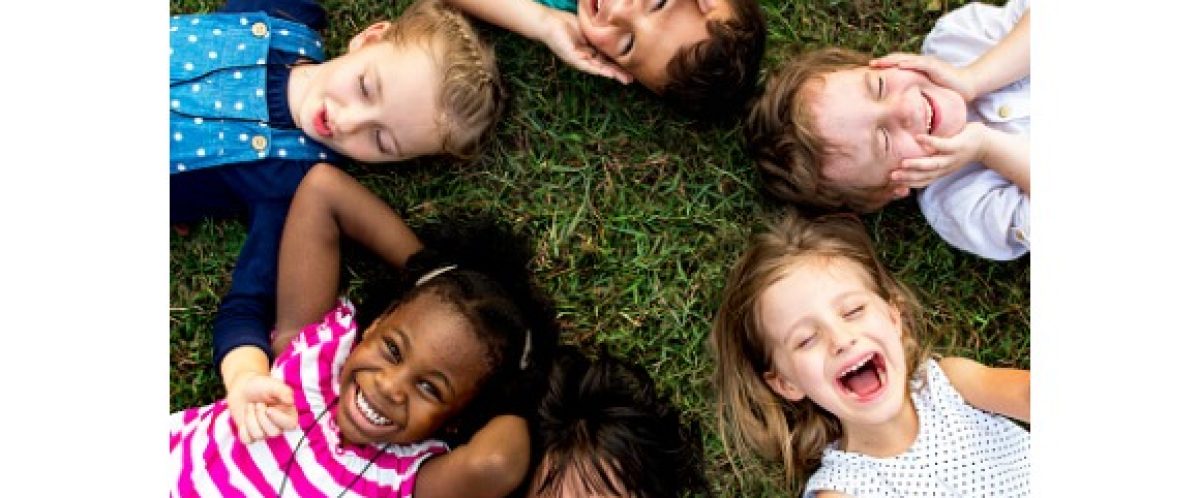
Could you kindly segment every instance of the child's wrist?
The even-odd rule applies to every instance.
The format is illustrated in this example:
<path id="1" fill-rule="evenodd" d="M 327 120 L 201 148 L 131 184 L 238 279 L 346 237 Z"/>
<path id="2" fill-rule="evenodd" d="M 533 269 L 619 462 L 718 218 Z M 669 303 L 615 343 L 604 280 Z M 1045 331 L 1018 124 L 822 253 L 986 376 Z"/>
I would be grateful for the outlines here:
<path id="1" fill-rule="evenodd" d="M 994 156 L 994 151 L 998 141 L 996 135 L 998 131 L 980 123 L 974 123 L 982 128 L 981 134 L 981 143 L 978 149 L 976 161 L 983 164 L 984 166 L 988 166 L 990 162 L 990 158 Z"/>

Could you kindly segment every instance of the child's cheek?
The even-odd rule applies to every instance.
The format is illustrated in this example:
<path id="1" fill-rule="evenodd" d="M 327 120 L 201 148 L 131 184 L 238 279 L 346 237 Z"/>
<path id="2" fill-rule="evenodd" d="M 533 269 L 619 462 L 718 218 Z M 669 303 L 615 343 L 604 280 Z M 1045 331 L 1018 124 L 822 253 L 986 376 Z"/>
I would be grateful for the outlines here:
<path id="1" fill-rule="evenodd" d="M 908 159 L 925 157 L 933 155 L 937 153 L 936 149 L 931 148 L 916 141 L 915 136 L 911 135 L 907 135 L 902 138 L 898 137 L 896 146 L 898 154 L 901 159 Z"/>

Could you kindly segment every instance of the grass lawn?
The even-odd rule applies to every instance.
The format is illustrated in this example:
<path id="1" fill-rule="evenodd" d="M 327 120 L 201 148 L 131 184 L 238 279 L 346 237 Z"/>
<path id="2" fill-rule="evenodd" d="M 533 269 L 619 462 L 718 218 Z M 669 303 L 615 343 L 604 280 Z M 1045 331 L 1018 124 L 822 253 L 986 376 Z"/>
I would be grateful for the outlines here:
<path id="1" fill-rule="evenodd" d="M 702 428 L 709 476 L 718 496 L 781 496 L 776 469 L 765 471 L 752 461 L 738 479 L 717 438 L 709 377 L 713 365 L 705 342 L 727 270 L 771 208 L 758 193 L 756 176 L 743 145 L 740 123 L 708 126 L 672 112 L 647 91 L 579 73 L 562 64 L 545 47 L 501 30 L 484 27 L 486 37 L 495 42 L 509 97 L 505 116 L 481 159 L 468 165 L 430 159 L 389 166 L 349 165 L 347 170 L 398 210 L 416 228 L 453 212 L 486 212 L 512 221 L 535 236 L 537 256 L 534 270 L 541 284 L 555 297 L 566 341 L 592 348 L 603 347 L 643 364 L 683 413 Z M 993 365 L 1029 367 L 1029 258 L 1003 264 L 985 261 L 947 246 L 925 223 L 913 199 L 905 200 L 865 219 L 888 266 L 923 295 L 934 323 L 957 338 L 956 352 Z M 170 281 L 170 410 L 210 403 L 224 395 L 211 361 L 211 324 L 245 233 L 240 220 L 196 224 L 186 238 L 171 234 Z M 923 36 L 941 14 L 963 2 L 861 0 L 820 2 L 763 0 L 769 32 L 766 66 L 771 67 L 795 41 L 810 47 L 836 43 L 880 55 L 895 49 L 918 52 Z M 330 14 L 329 55 L 340 54 L 349 37 L 374 21 L 398 15 L 411 1 L 323 1 Z M 171 0 L 171 13 L 209 12 L 221 3 L 216 0 Z M 352 264 L 346 274 L 352 296 L 372 265 Z"/>

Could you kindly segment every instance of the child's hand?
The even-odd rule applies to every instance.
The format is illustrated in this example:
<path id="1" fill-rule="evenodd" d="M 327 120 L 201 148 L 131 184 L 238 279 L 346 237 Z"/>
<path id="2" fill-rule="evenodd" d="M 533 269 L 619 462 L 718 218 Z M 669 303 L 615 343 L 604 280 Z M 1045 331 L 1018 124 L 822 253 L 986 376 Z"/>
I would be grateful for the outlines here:
<path id="1" fill-rule="evenodd" d="M 258 373 L 248 373 L 234 380 L 226 395 L 230 411 L 238 431 L 239 440 L 246 444 L 278 435 L 284 431 L 295 429 L 298 424 L 298 416 L 294 403 L 292 391 L 288 386 L 278 379 Z"/>
<path id="2" fill-rule="evenodd" d="M 549 8 L 545 10 L 546 15 L 540 24 L 543 28 L 538 38 L 562 60 L 579 70 L 592 74 L 613 79 L 625 84 L 631 83 L 634 79 L 632 75 L 612 62 L 588 43 L 579 29 L 577 17 L 573 14 Z"/>
<path id="3" fill-rule="evenodd" d="M 933 82 L 948 88 L 960 94 L 967 103 L 973 101 L 977 95 L 977 91 L 973 76 L 969 70 L 953 66 L 935 57 L 923 55 L 904 53 L 893 53 L 883 57 L 871 60 L 869 66 L 876 69 L 893 68 L 891 67 L 918 71 L 924 74 Z"/>
<path id="4" fill-rule="evenodd" d="M 978 121 L 967 124 L 960 133 L 952 137 L 946 138 L 927 135 L 916 135 L 916 141 L 932 155 L 902 160 L 900 168 L 892 172 L 891 178 L 894 183 L 902 183 L 915 188 L 923 187 L 944 176 L 957 170 L 968 163 L 981 161 L 985 143 L 990 129 Z"/>

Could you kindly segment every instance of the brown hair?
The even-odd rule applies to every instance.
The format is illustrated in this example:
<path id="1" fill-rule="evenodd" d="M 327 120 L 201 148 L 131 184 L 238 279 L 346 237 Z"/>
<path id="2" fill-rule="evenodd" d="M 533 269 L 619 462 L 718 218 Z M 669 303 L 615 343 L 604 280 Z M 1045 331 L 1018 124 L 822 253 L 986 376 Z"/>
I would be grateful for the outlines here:
<path id="1" fill-rule="evenodd" d="M 499 119 L 505 96 L 495 58 L 493 47 L 483 42 L 478 33 L 462 13 L 439 0 L 419 0 L 396 19 L 382 37 L 398 45 L 416 41 L 426 42 L 433 49 L 434 59 L 442 72 L 442 83 L 437 103 L 442 115 L 439 126 L 444 132 L 442 149 L 447 154 L 466 159 L 477 155 L 484 140 Z"/>
<path id="2" fill-rule="evenodd" d="M 660 92 L 667 101 L 683 111 L 696 116 L 710 118 L 726 115 L 733 111 L 740 111 L 756 86 L 765 45 L 766 34 L 764 16 L 756 0 L 729 0 L 732 11 L 731 19 L 707 21 L 706 27 L 710 37 L 705 40 L 680 49 L 669 61 L 666 69 L 667 79 Z"/>
<path id="3" fill-rule="evenodd" d="M 746 126 L 747 140 L 768 194 L 782 201 L 825 211 L 846 208 L 862 213 L 876 211 L 888 202 L 887 187 L 843 187 L 830 182 L 822 173 L 823 164 L 834 152 L 828 142 L 816 132 L 814 118 L 800 91 L 810 81 L 823 81 L 826 73 L 866 66 L 870 58 L 867 54 L 839 47 L 827 47 L 795 55 L 771 74 L 762 96 L 752 106 Z"/>
<path id="4" fill-rule="evenodd" d="M 865 228 L 854 215 L 840 214 L 805 220 L 793 211 L 785 214 L 764 232 L 753 236 L 750 246 L 730 271 L 710 339 L 716 358 L 714 380 L 718 401 L 718 427 L 726 451 L 735 453 L 739 462 L 749 458 L 752 452 L 772 461 L 782 461 L 788 486 L 798 489 L 819 466 L 823 448 L 843 435 L 837 418 L 807 398 L 793 403 L 775 394 L 764 381 L 763 374 L 772 368 L 759 317 L 760 300 L 766 289 L 780 280 L 798 264 L 835 258 L 857 264 L 868 277 L 867 285 L 885 301 L 900 310 L 904 334 L 902 338 L 910 380 L 930 355 L 930 333 L 915 295 L 891 275 L 878 259 Z"/>

